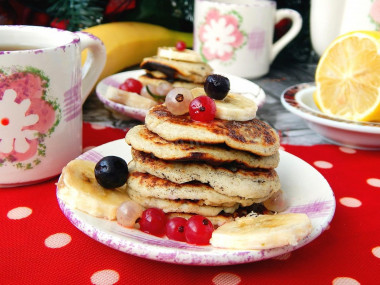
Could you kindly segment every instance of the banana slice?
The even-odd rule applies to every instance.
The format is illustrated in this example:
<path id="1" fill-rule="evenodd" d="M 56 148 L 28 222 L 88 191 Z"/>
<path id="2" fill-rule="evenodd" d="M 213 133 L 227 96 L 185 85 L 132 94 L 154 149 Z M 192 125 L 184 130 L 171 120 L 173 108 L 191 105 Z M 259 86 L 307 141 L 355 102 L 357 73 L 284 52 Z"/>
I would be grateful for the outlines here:
<path id="1" fill-rule="evenodd" d="M 228 120 L 242 121 L 246 121 L 251 120 L 256 117 L 257 108 L 258 108 L 255 102 L 245 97 L 241 94 L 235 93 L 230 92 L 223 100 L 214 100 L 216 105 L 216 113 L 215 117 L 219 119 Z M 191 92 L 194 98 L 199 96 L 206 95 L 204 89 L 200 87 L 196 88 L 192 88 Z"/>
<path id="2" fill-rule="evenodd" d="M 150 99 L 133 92 L 128 92 L 117 88 L 112 86 L 108 86 L 105 96 L 107 99 L 112 101 L 118 103 L 131 107 L 136 108 L 145 109 L 147 110 L 154 106 L 158 104 L 156 101 Z"/>
<path id="3" fill-rule="evenodd" d="M 179 51 L 174 47 L 159 47 L 158 49 L 157 56 L 173 60 L 183 61 L 194 62 L 202 62 L 200 55 L 196 52 L 192 50 L 188 49 L 182 50 L 184 51 Z"/>
<path id="4" fill-rule="evenodd" d="M 116 211 L 120 204 L 125 201 L 130 199 L 126 191 L 126 185 L 115 189 L 106 189 L 97 183 L 94 172 L 95 164 L 94 162 L 82 160 L 73 160 L 64 167 L 57 185 L 57 196 L 69 206 L 80 210 L 96 217 L 104 218 L 110 220 L 116 220 Z"/>
<path id="5" fill-rule="evenodd" d="M 258 250 L 275 248 L 290 245 L 295 245 L 301 240 L 311 233 L 312 227 L 310 220 L 306 214 L 296 213 L 288 213 L 284 214 L 251 216 L 248 216 L 236 219 L 235 221 L 226 223 L 215 230 L 210 241 L 211 245 L 216 247 L 236 249 L 253 249 Z"/>

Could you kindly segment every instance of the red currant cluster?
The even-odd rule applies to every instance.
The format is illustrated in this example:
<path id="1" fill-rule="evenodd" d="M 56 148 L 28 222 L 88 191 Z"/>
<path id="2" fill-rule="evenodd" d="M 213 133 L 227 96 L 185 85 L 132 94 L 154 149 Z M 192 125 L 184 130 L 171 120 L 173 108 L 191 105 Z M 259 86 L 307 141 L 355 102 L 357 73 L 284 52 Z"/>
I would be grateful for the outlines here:
<path id="1" fill-rule="evenodd" d="M 214 228 L 210 220 L 200 215 L 195 215 L 186 220 L 185 218 L 179 217 L 167 218 L 166 214 L 161 209 L 155 208 L 150 208 L 143 211 L 141 218 L 139 220 L 140 230 L 149 234 L 161 237 L 165 235 L 170 239 L 178 241 L 187 242 L 191 244 L 202 245 L 208 245 Z"/>

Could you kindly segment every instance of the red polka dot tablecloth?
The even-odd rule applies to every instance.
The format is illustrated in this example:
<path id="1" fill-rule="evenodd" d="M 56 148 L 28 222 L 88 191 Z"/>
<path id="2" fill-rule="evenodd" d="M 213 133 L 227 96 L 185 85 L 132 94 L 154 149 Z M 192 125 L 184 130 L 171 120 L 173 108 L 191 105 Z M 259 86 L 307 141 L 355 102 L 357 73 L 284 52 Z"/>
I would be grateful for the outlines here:
<path id="1" fill-rule="evenodd" d="M 358 150 L 331 145 L 301 146 L 281 145 L 284 150 L 301 158 L 317 169 L 327 180 L 333 189 L 337 204 L 335 215 L 328 229 L 315 240 L 300 249 L 271 259 L 253 263 L 229 266 L 206 267 L 169 264 L 136 257 L 113 249 L 92 239 L 73 226 L 62 213 L 57 202 L 55 185 L 57 178 L 36 185 L 14 188 L 0 189 L 0 284 L 95 284 L 100 285 L 123 284 L 207 284 L 226 285 L 249 284 L 332 284 L 337 285 L 380 284 L 380 152 Z M 124 137 L 126 131 L 84 123 L 84 150 Z"/>

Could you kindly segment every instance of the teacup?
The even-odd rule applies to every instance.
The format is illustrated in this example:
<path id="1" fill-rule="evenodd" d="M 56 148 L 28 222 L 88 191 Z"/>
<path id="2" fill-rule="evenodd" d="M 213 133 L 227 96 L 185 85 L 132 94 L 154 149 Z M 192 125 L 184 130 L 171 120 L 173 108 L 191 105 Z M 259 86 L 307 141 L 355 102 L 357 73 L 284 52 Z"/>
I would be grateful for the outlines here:
<path id="1" fill-rule="evenodd" d="M 69 161 L 82 153 L 82 105 L 95 84 L 104 66 L 106 58 L 105 48 L 101 40 L 92 35 L 81 32 L 72 32 L 45 27 L 29 26 L 0 26 L 0 187 L 7 187 L 35 183 L 56 176 Z M 81 67 L 81 53 L 84 48 L 88 50 L 86 62 Z"/>
<path id="2" fill-rule="evenodd" d="M 226 73 L 247 78 L 255 78 L 260 77 L 269 72 L 270 65 L 278 54 L 289 42 L 295 38 L 300 31 L 302 26 L 302 19 L 300 15 L 297 11 L 289 9 L 280 9 L 276 10 L 276 2 L 264 0 L 195 0 L 194 17 L 194 50 L 201 54 L 203 60 L 211 65 L 216 72 Z M 292 21 L 292 26 L 280 39 L 273 43 L 273 36 L 275 24 L 286 17 Z"/>

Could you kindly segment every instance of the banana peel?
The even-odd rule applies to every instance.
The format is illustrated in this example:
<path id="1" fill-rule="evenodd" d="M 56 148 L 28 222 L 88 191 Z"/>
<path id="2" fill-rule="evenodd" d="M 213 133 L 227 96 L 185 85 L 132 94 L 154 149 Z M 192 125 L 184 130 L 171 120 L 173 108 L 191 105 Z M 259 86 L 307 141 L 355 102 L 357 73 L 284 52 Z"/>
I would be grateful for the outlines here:
<path id="1" fill-rule="evenodd" d="M 184 32 L 175 31 L 156 25 L 146 23 L 134 22 L 113 22 L 94 26 L 81 31 L 92 34 L 102 40 L 106 48 L 107 57 L 105 66 L 98 80 L 99 81 L 108 76 L 121 71 L 126 68 L 134 66 L 140 63 L 144 57 L 148 57 L 157 54 L 158 47 L 163 46 L 173 46 L 180 40 L 185 42 L 188 47 L 192 47 L 193 41 L 193 34 Z M 86 51 L 82 52 L 82 65 L 86 58 Z"/>

